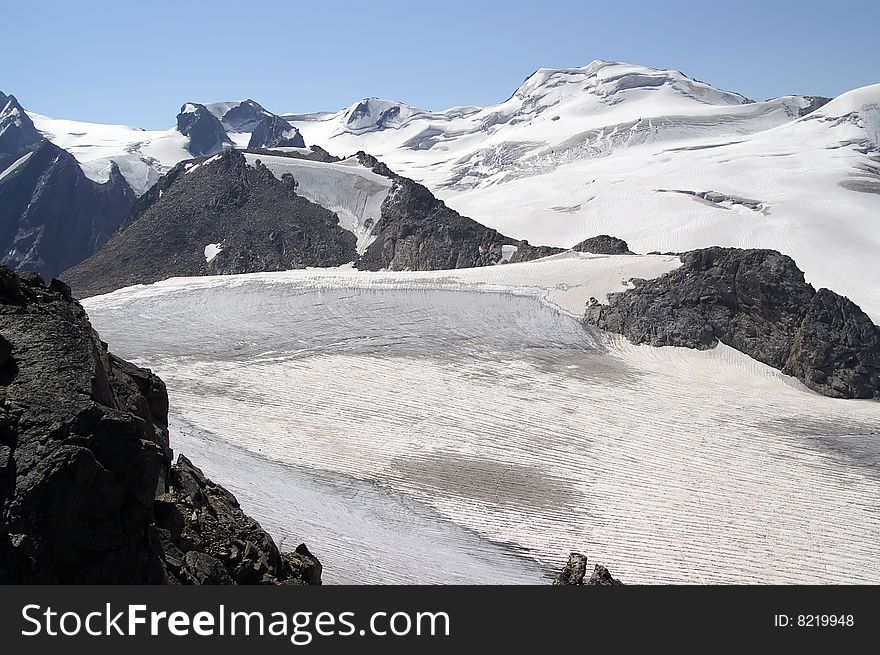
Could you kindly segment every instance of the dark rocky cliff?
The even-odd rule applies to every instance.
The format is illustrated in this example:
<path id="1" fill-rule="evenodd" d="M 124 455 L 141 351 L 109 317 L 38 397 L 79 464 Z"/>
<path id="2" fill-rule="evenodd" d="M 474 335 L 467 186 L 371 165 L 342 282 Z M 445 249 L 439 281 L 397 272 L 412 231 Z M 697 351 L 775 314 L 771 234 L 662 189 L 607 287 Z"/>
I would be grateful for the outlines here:
<path id="1" fill-rule="evenodd" d="M 254 149 L 280 147 L 305 147 L 305 142 L 299 131 L 282 118 L 276 115 L 269 115 L 263 117 L 254 128 L 249 139 L 248 148 Z"/>
<path id="2" fill-rule="evenodd" d="M 208 480 L 184 457 L 173 466 L 167 427 L 168 399 L 163 382 L 150 372 L 112 356 L 91 327 L 82 307 L 71 299 L 68 287 L 54 280 L 48 287 L 35 275 L 20 276 L 0 266 L 0 583 L 166 583 L 170 582 L 319 583 L 320 565 L 303 545 L 294 553 L 280 553 L 271 538 L 251 519 L 243 514 L 231 494 Z"/>
<path id="3" fill-rule="evenodd" d="M 459 214 L 447 206 L 422 185 L 393 173 L 386 165 L 363 152 L 359 152 L 358 157 L 362 164 L 370 168 L 376 173 L 392 179 L 394 184 L 381 209 L 381 216 L 372 229 L 375 239 L 355 265 L 362 270 L 428 270 L 461 268 L 495 264 L 502 260 L 502 246 L 521 243 Z"/>
<path id="4" fill-rule="evenodd" d="M 120 230 L 100 252 L 62 274 L 79 298 L 104 293 L 129 285 L 156 282 L 170 277 L 286 270 L 310 266 L 327 267 L 354 262 L 361 270 L 435 270 L 501 264 L 503 245 L 517 246 L 513 261 L 524 261 L 563 251 L 558 248 L 537 247 L 507 237 L 451 210 L 420 184 L 397 175 L 373 157 L 360 153 L 361 163 L 394 182 L 381 210 L 381 216 L 372 229 L 377 238 L 359 258 L 355 235 L 339 226 L 336 214 L 296 194 L 297 181 L 287 174 L 279 180 L 263 165 L 249 166 L 242 152 L 228 148 L 214 157 L 180 163 L 136 201 Z M 339 160 L 314 146 L 310 152 L 282 152 L 264 148 L 246 152 L 329 163 Z M 219 251 L 212 257 L 206 256 L 205 247 L 214 243 Z"/>
<path id="5" fill-rule="evenodd" d="M 87 178 L 73 156 L 42 137 L 13 95 L 6 96 L 0 109 L 0 262 L 21 270 L 33 270 L 50 277 L 83 260 L 101 248 L 115 231 L 136 197 L 116 166 L 112 165 L 107 183 L 99 183 Z"/>
<path id="6" fill-rule="evenodd" d="M 204 105 L 197 103 L 185 103 L 177 117 L 177 131 L 190 138 L 186 149 L 195 157 L 214 154 L 225 148 L 233 145 L 220 121 Z"/>
<path id="7" fill-rule="evenodd" d="M 809 388 L 828 396 L 844 398 L 880 398 L 880 330 L 861 309 L 848 299 L 826 289 L 814 290 L 791 258 L 772 250 L 748 250 L 714 247 L 683 253 L 681 267 L 659 278 L 637 281 L 634 289 L 611 295 L 607 305 L 594 304 L 586 311 L 586 321 L 600 328 L 626 335 L 632 342 L 663 346 L 668 345 L 702 349 L 711 348 L 721 342 L 802 381 Z"/>

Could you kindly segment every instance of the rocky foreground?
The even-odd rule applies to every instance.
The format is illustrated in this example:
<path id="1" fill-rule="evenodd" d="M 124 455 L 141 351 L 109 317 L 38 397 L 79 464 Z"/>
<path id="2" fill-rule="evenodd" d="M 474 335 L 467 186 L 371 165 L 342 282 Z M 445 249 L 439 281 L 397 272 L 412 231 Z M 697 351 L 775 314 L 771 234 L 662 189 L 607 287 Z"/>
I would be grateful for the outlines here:
<path id="1" fill-rule="evenodd" d="M 255 521 L 244 514 L 231 494 L 209 480 L 183 456 L 173 465 L 167 430 L 168 399 L 164 384 L 156 375 L 113 356 L 91 327 L 85 313 L 64 284 L 54 280 L 48 286 L 35 274 L 19 276 L 0 266 L 0 559 L 0 583 L 158 583 L 321 584 L 321 565 L 302 544 L 292 553 L 283 553 Z"/>
<path id="2" fill-rule="evenodd" d="M 586 323 L 627 336 L 632 343 L 705 349 L 714 347 L 721 342 L 802 381 L 808 388 L 827 396 L 842 398 L 880 398 L 880 330 L 854 302 L 827 289 L 816 290 L 804 280 L 804 275 L 791 258 L 776 251 L 712 247 L 682 254 L 682 267 L 653 280 L 633 280 L 635 288 L 609 296 L 608 304 L 593 302 L 586 312 Z"/>

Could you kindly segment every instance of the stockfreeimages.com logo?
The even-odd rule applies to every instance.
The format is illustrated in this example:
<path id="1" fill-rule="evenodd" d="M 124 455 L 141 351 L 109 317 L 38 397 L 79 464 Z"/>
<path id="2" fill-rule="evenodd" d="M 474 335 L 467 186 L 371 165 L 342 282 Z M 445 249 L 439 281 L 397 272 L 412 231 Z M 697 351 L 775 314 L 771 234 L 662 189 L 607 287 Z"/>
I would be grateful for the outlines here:
<path id="1" fill-rule="evenodd" d="M 150 611 L 146 605 L 138 604 L 127 605 L 123 610 L 115 610 L 109 602 L 103 609 L 84 613 L 73 611 L 61 612 L 35 604 L 25 605 L 22 609 L 22 636 L 71 637 L 85 635 L 96 637 L 106 636 L 151 637 L 169 635 L 177 637 L 266 636 L 288 638 L 293 645 L 308 645 L 317 637 L 375 636 L 379 637 L 428 636 L 450 636 L 450 618 L 446 612 L 373 612 L 363 627 L 357 628 L 354 612 L 323 612 L 301 611 L 290 613 L 278 611 L 270 612 L 228 611 L 222 604 L 214 611 L 183 612 Z"/>

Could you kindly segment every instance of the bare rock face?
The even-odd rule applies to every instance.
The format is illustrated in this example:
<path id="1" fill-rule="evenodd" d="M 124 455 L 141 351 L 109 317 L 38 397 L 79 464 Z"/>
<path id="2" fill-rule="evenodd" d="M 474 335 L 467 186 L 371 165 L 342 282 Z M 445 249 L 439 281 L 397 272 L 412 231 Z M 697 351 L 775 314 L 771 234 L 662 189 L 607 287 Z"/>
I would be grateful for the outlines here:
<path id="1" fill-rule="evenodd" d="M 183 457 L 173 468 L 167 428 L 168 399 L 164 384 L 156 375 L 113 356 L 91 327 L 85 313 L 64 284 L 54 280 L 48 286 L 35 274 L 19 276 L 6 267 L 0 267 L 0 584 L 41 583 L 118 584 L 183 582 L 188 583 L 319 583 L 322 568 L 303 545 L 294 553 L 280 553 L 271 538 L 251 519 L 242 513 L 232 495 L 209 481 Z"/>
<path id="2" fill-rule="evenodd" d="M 100 252 L 62 274 L 79 298 L 98 294 L 135 284 L 146 284 L 177 276 L 244 273 L 295 269 L 310 266 L 339 266 L 357 259 L 356 236 L 339 226 L 336 214 L 296 194 L 296 180 L 289 176 L 279 181 L 264 165 L 248 166 L 243 154 L 232 148 L 208 160 L 183 162 L 159 180 L 156 186 L 136 203 L 125 224 Z"/>
<path id="3" fill-rule="evenodd" d="M 552 584 L 561 586 L 572 585 L 603 586 L 615 586 L 624 584 L 618 580 L 613 578 L 607 568 L 596 563 L 594 570 L 586 583 L 584 581 L 587 569 L 587 559 L 584 555 L 574 552 L 569 555 L 569 559 Z"/>
<path id="4" fill-rule="evenodd" d="M 375 239 L 355 265 L 362 270 L 425 270 L 450 269 L 491 265 L 502 260 L 502 245 L 517 245 L 518 242 L 459 214 L 447 206 L 422 185 L 393 173 L 388 167 L 371 156 L 361 152 L 357 154 L 362 164 L 371 167 L 375 173 L 391 178 L 395 184 L 382 206 L 380 218 L 372 229 Z"/>
<path id="5" fill-rule="evenodd" d="M 621 239 L 607 235 L 600 235 L 586 239 L 571 248 L 577 252 L 584 252 L 596 254 L 605 254 L 609 255 L 622 254 L 634 254 L 629 250 L 627 242 Z"/>
<path id="6" fill-rule="evenodd" d="M 161 556 L 153 543 L 151 530 L 153 502 L 158 490 L 163 489 L 170 462 L 167 428 L 167 397 L 160 379 L 112 357 L 89 324 L 83 308 L 69 299 L 69 290 L 55 282 L 48 288 L 35 275 L 22 279 L 3 266 L 0 270 L 0 334 L 6 344 L 0 376 L 2 400 L 0 423 L 3 490 L 0 494 L 0 581 L 7 583 L 89 583 L 162 582 L 165 574 Z"/>
<path id="7" fill-rule="evenodd" d="M 304 149 L 305 143 L 301 133 L 282 118 L 276 115 L 269 115 L 262 118 L 253 130 L 247 148 L 299 147 Z"/>
<path id="8" fill-rule="evenodd" d="M 0 101 L 0 262 L 18 270 L 31 270 L 50 277 L 86 258 L 102 246 L 116 230 L 135 199 L 133 192 L 116 165 L 112 163 L 108 180 L 102 184 L 87 178 L 72 155 L 43 138 L 14 96 L 4 96 Z"/>
<path id="9" fill-rule="evenodd" d="M 607 305 L 594 304 L 587 309 L 585 321 L 598 327 L 627 336 L 632 342 L 661 346 L 670 345 L 701 349 L 711 348 L 722 342 L 766 364 L 798 378 L 809 388 L 828 396 L 844 398 L 870 398 L 880 396 L 880 330 L 854 303 L 826 289 L 815 291 L 791 258 L 772 250 L 747 250 L 713 247 L 682 254 L 683 266 L 657 279 L 637 281 L 634 289 L 611 295 Z"/>
<path id="10" fill-rule="evenodd" d="M 516 250 L 509 260 L 509 263 L 516 263 L 523 262 L 550 256 L 565 252 L 565 249 L 551 246 L 533 246 L 526 240 L 518 242 Z"/>
<path id="11" fill-rule="evenodd" d="M 182 107 L 180 112 L 177 116 L 177 129 L 182 135 L 190 137 L 186 148 L 195 158 L 216 153 L 232 145 L 220 120 L 213 115 L 204 105 L 196 103 L 186 103 Z"/>

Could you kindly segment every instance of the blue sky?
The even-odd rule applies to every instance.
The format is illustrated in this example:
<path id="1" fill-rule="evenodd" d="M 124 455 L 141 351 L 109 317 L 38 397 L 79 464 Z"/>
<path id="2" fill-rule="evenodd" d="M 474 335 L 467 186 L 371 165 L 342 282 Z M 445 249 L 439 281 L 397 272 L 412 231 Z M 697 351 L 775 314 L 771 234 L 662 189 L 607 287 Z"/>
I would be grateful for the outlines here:
<path id="1" fill-rule="evenodd" d="M 535 68 L 581 66 L 595 59 L 617 60 L 661 68 L 676 68 L 691 76 L 756 99 L 794 93 L 834 96 L 851 88 L 880 82 L 878 43 L 880 0 L 849 0 L 839 3 L 780 0 L 722 2 L 681 0 L 612 2 L 545 0 L 492 2 L 443 0 L 437 2 L 364 0 L 324 2 L 217 0 L 210 2 L 52 0 L 8 3 L 3 9 L 4 32 L 0 90 L 15 94 L 28 109 L 55 117 L 162 128 L 171 126 L 182 102 L 253 98 L 274 112 L 336 110 L 369 95 L 390 98 L 434 110 L 462 104 L 487 105 L 504 100 Z"/>

